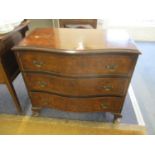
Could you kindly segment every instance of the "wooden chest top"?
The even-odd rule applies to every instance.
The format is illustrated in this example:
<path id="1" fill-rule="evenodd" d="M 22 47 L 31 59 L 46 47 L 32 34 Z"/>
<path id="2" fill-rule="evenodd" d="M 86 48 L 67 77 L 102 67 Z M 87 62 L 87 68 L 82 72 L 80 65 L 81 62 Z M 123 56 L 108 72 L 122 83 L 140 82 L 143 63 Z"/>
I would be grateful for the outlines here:
<path id="1" fill-rule="evenodd" d="M 22 49 L 29 50 L 42 50 L 47 51 L 69 53 L 74 54 L 79 53 L 83 54 L 88 53 L 99 53 L 112 52 L 116 53 L 120 52 L 129 53 L 134 53 L 138 54 L 140 53 L 134 44 L 125 31 L 121 30 L 114 30 L 92 29 L 76 29 L 56 28 L 43 28 L 39 29 L 36 29 L 32 32 L 17 46 L 13 49 L 18 50 Z"/>

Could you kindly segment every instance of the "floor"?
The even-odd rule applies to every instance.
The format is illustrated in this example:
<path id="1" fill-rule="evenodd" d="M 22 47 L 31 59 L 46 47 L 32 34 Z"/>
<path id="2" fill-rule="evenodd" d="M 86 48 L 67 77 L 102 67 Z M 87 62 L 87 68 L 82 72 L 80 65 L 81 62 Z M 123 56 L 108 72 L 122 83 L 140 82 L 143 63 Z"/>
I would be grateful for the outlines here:
<path id="1" fill-rule="evenodd" d="M 0 114 L 0 126 L 1 124 L 0 131 L 0 135 L 11 135 L 9 134 L 18 135 L 24 134 L 33 135 L 137 135 L 146 134 L 146 130 L 144 126 L 140 126 L 135 124 L 124 124 L 120 123 L 120 124 L 115 123 L 110 123 L 83 121 L 63 119 L 56 119 L 44 117 L 37 117 L 23 116 Z"/>

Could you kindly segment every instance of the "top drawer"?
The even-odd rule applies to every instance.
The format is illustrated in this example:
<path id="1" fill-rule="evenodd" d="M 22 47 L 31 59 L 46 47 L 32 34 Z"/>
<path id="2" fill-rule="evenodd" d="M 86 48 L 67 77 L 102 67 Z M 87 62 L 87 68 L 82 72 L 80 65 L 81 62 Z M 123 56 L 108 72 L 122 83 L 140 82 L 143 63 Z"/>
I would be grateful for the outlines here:
<path id="1" fill-rule="evenodd" d="M 67 54 L 57 54 L 44 52 L 40 52 L 34 51 L 35 52 L 28 51 L 24 51 L 26 52 L 18 52 L 18 56 L 20 60 L 21 69 L 24 71 L 36 71 L 49 72 L 55 74 L 73 76 L 88 76 L 109 75 L 122 75 L 129 76 L 132 72 L 137 56 L 135 55 L 123 55 L 119 54 L 115 55 L 109 54 L 110 55 L 104 54 L 90 54 L 92 55 L 85 54 L 81 55 Z"/>

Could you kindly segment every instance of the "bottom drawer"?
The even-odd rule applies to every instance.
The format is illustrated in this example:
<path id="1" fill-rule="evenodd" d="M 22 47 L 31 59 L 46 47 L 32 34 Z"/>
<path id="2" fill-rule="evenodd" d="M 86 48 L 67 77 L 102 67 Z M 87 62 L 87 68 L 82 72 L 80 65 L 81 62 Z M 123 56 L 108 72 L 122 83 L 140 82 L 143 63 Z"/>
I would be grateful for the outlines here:
<path id="1" fill-rule="evenodd" d="M 123 98 L 119 97 L 97 97 L 85 98 L 67 97 L 60 96 L 47 93 L 37 92 L 30 92 L 32 104 L 35 107 L 44 107 L 53 108 L 65 111 L 72 112 L 120 112 L 122 106 Z"/>

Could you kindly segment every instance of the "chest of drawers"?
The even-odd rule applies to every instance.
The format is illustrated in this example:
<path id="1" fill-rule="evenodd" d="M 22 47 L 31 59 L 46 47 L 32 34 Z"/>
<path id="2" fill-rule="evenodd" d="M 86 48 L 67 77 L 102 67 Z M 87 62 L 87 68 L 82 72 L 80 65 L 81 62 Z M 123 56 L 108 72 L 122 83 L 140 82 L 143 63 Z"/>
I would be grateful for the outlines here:
<path id="1" fill-rule="evenodd" d="M 140 53 L 133 43 L 129 38 L 125 32 L 120 31 L 89 29 L 64 29 L 66 28 L 50 29 L 45 28 L 43 29 L 36 29 L 17 45 L 13 48 L 15 52 L 19 65 L 27 87 L 32 104 L 32 110 L 35 112 L 47 107 L 50 108 L 54 108 L 70 112 L 110 112 L 114 114 L 114 119 L 121 117 L 121 112 L 128 88 L 135 66 L 138 56 Z"/>

